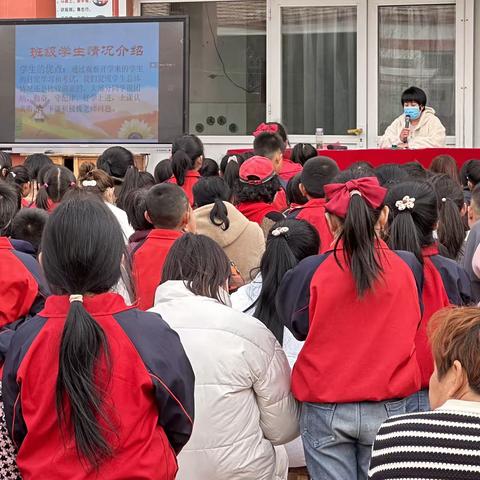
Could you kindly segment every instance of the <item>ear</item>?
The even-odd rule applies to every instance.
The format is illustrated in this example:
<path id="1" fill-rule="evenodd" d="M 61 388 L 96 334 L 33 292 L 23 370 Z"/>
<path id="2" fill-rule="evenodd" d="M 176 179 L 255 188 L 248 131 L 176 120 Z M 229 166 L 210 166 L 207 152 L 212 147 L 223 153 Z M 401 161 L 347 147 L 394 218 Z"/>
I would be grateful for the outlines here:
<path id="1" fill-rule="evenodd" d="M 470 204 L 467 208 L 467 216 L 469 221 L 473 221 L 474 216 L 474 212 L 472 207 Z"/>
<path id="2" fill-rule="evenodd" d="M 332 234 L 334 238 L 336 238 L 340 232 L 341 228 L 341 224 L 339 220 L 335 215 L 331 215 L 330 213 L 326 212 L 325 215 L 329 229 Z"/>
<path id="3" fill-rule="evenodd" d="M 467 212 L 467 205 L 468 204 L 464 203 L 462 208 L 460 212 L 461 216 L 463 217 Z"/>
<path id="4" fill-rule="evenodd" d="M 301 182 L 299 185 L 299 189 L 302 195 L 307 198 L 307 192 L 303 184 Z"/>
<path id="5" fill-rule="evenodd" d="M 389 208 L 386 204 L 382 209 L 379 218 L 377 222 L 377 224 L 380 228 L 382 230 L 384 229 L 388 222 L 389 212 L 390 212 Z"/>
<path id="6" fill-rule="evenodd" d="M 203 164 L 204 158 L 204 156 L 202 155 L 198 157 L 195 162 L 195 166 L 194 167 L 196 171 L 200 170 Z"/>
<path id="7" fill-rule="evenodd" d="M 187 210 L 184 215 L 182 219 L 181 230 L 191 233 L 196 233 L 196 220 L 192 207 L 189 205 Z"/>
<path id="8" fill-rule="evenodd" d="M 474 187 L 473 183 L 469 180 L 468 179 L 467 185 L 469 189 L 469 190 L 473 190 L 474 188 Z"/>
<path id="9" fill-rule="evenodd" d="M 147 211 L 145 211 L 144 214 L 144 216 L 148 223 L 151 223 L 149 224 L 153 225 L 153 222 L 150 217 Z"/>
<path id="10" fill-rule="evenodd" d="M 277 174 L 279 174 L 282 168 L 283 162 L 283 155 L 281 151 L 279 150 L 275 155 L 272 161 L 274 169 Z"/>
<path id="11" fill-rule="evenodd" d="M 469 388 L 468 380 L 464 369 L 461 363 L 457 360 L 455 360 L 448 373 L 449 377 L 449 382 L 448 393 L 450 398 L 458 398 L 462 396 Z"/>

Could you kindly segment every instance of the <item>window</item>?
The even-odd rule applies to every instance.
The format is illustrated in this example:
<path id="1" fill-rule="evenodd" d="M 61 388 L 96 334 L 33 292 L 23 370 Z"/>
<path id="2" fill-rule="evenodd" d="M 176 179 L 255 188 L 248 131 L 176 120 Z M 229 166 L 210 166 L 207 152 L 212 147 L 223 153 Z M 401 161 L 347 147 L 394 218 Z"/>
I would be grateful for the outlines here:
<path id="1" fill-rule="evenodd" d="M 282 118 L 289 132 L 296 134 L 308 134 L 313 135 L 317 127 L 322 127 L 327 135 L 345 135 L 348 129 L 357 127 L 357 7 L 313 7 L 283 7 L 281 17 L 282 45 Z"/>
<path id="2" fill-rule="evenodd" d="M 428 105 L 434 108 L 447 131 L 447 135 L 455 135 L 455 45 L 456 31 L 455 4 L 438 4 L 437 5 L 379 6 L 379 49 L 378 53 L 379 83 L 378 110 L 378 134 L 382 135 L 391 122 L 403 111 L 400 102 L 401 92 L 410 86 L 417 86 L 425 90 L 427 95 Z"/>
<path id="3" fill-rule="evenodd" d="M 259 123 L 265 120 L 266 110 L 266 0 L 243 0 L 239 1 L 213 2 L 141 3 L 141 16 L 174 15 L 187 15 L 190 20 L 190 110 L 189 114 L 190 132 L 202 135 L 250 135 Z"/>

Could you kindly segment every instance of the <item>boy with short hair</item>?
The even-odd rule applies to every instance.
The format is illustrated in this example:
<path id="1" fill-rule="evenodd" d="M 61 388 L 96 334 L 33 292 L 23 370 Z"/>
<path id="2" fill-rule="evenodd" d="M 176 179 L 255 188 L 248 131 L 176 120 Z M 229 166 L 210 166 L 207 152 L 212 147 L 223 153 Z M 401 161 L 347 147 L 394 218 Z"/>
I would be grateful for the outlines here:
<path id="1" fill-rule="evenodd" d="M 306 220 L 316 228 L 319 234 L 321 243 L 320 250 L 321 254 L 331 249 L 333 238 L 327 223 L 325 215 L 325 197 L 324 186 L 332 182 L 333 178 L 340 172 L 336 162 L 327 157 L 320 156 L 309 159 L 305 164 L 301 174 L 299 187 L 301 192 L 308 200 L 306 204 L 292 211 L 287 218 L 294 218 Z"/>
<path id="2" fill-rule="evenodd" d="M 281 173 L 284 161 L 283 154 L 285 150 L 285 145 L 278 133 L 264 132 L 255 137 L 254 144 L 254 151 L 255 155 L 267 158 L 272 162 L 275 171 L 281 178 Z M 285 179 L 285 187 L 288 179 Z"/>
<path id="3" fill-rule="evenodd" d="M 49 217 L 48 213 L 45 210 L 33 208 L 33 209 L 26 208 L 19 211 L 15 216 L 11 225 L 11 237 L 10 241 L 15 249 L 15 250 L 23 252 L 31 255 L 35 258 L 37 258 L 38 253 L 41 242 L 43 230 Z"/>
<path id="4" fill-rule="evenodd" d="M 154 186 L 148 191 L 145 202 L 146 206 L 145 219 L 154 226 L 144 241 L 141 241 L 132 252 L 133 273 L 137 299 L 138 308 L 146 310 L 154 306 L 155 292 L 161 281 L 164 262 L 174 242 L 186 231 L 195 232 L 195 222 L 192 209 L 183 190 L 178 185 L 165 183 Z"/>

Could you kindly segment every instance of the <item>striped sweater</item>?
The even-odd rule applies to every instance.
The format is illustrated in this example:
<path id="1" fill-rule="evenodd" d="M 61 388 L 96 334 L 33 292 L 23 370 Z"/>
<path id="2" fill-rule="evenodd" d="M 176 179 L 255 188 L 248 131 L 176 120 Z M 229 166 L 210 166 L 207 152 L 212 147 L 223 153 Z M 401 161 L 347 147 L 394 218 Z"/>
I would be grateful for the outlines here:
<path id="1" fill-rule="evenodd" d="M 435 411 L 403 415 L 390 418 L 383 423 L 375 439 L 368 478 L 374 480 L 480 480 L 480 402 L 471 402 L 455 400 L 449 400 L 440 408 Z"/>

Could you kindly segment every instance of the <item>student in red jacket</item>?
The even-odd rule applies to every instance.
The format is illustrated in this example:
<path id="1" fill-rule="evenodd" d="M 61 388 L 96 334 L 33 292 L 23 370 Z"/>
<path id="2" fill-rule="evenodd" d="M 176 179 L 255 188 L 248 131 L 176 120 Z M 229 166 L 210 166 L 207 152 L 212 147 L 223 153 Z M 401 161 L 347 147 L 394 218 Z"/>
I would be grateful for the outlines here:
<path id="1" fill-rule="evenodd" d="M 267 158 L 259 156 L 254 156 L 242 163 L 239 170 L 239 178 L 236 184 L 234 192 L 235 198 L 238 203 L 237 209 L 251 221 L 258 223 L 262 228 L 266 237 L 271 227 L 276 222 L 284 219 L 283 215 L 272 205 L 273 200 L 280 187 L 280 183 L 271 161 Z"/>
<path id="2" fill-rule="evenodd" d="M 415 353 L 415 336 L 421 317 L 422 267 L 412 253 L 392 251 L 379 237 L 387 222 L 389 208 L 383 205 L 387 190 L 380 186 L 376 177 L 358 178 L 348 171 L 336 177 L 336 183 L 325 186 L 327 218 L 335 240 L 334 246 L 328 253 L 306 258 L 284 276 L 277 295 L 277 312 L 298 340 L 306 340 L 292 373 L 292 392 L 302 404 L 301 429 L 308 469 L 313 479 L 366 479 L 372 445 L 378 428 L 387 417 L 406 412 L 406 397 L 417 391 L 420 385 L 420 374 Z"/>
<path id="3" fill-rule="evenodd" d="M 147 310 L 154 305 L 155 292 L 161 281 L 163 266 L 168 253 L 172 245 L 182 234 L 187 229 L 194 233 L 195 229 L 193 212 L 183 191 L 180 187 L 170 184 L 161 184 L 153 186 L 148 192 L 145 201 L 146 209 L 145 216 L 147 221 L 155 227 L 147 235 L 145 240 L 139 242 L 132 252 L 133 273 L 137 299 L 137 306 L 142 310 Z"/>
<path id="4" fill-rule="evenodd" d="M 334 177 L 338 174 L 339 170 L 336 162 L 327 157 L 314 157 L 307 161 L 301 174 L 299 187 L 302 193 L 308 200 L 306 204 L 294 210 L 289 214 L 289 218 L 294 218 L 306 220 L 316 228 L 320 236 L 321 242 L 321 254 L 331 249 L 333 237 L 326 220 L 325 212 L 325 195 L 324 186 L 330 183 Z"/>
<path id="5" fill-rule="evenodd" d="M 193 196 L 193 187 L 201 177 L 199 171 L 203 165 L 204 153 L 204 149 L 203 144 L 197 136 L 193 135 L 185 135 L 176 139 L 172 146 L 172 155 L 171 164 L 173 176 L 168 182 L 177 184 L 183 189 L 191 206 L 193 206 L 194 199 Z"/>
<path id="6" fill-rule="evenodd" d="M 49 285 L 54 292 L 40 313 L 17 329 L 6 358 L 3 374 L 3 397 L 7 427 L 18 452 L 17 463 L 23 479 L 76 480 L 117 479 L 174 480 L 177 471 L 176 456 L 187 442 L 192 432 L 194 375 L 177 334 L 169 328 L 159 315 L 139 311 L 127 306 L 118 294 L 109 293 L 120 278 L 124 244 L 121 230 L 114 216 L 102 202 L 95 198 L 73 198 L 56 208 L 45 229 L 42 246 L 42 264 Z"/>
<path id="7" fill-rule="evenodd" d="M 29 316 L 34 315 L 40 311 L 48 294 L 48 289 L 44 283 L 39 264 L 30 254 L 18 251 L 14 246 L 15 241 L 11 241 L 7 238 L 11 235 L 11 226 L 15 216 L 20 209 L 20 196 L 18 190 L 1 180 L 0 185 L 0 330 L 0 358 L 7 348 L 14 322 Z"/>
<path id="8" fill-rule="evenodd" d="M 388 244 L 392 249 L 412 252 L 423 265 L 424 281 L 422 300 L 424 309 L 421 323 L 416 336 L 416 351 L 421 373 L 421 391 L 411 397 L 408 408 L 412 412 L 430 410 L 428 398 L 428 391 L 429 381 L 434 369 L 433 359 L 427 336 L 428 324 L 432 315 L 439 310 L 449 305 L 463 306 L 471 303 L 472 298 L 470 281 L 465 271 L 453 260 L 444 257 L 439 254 L 438 245 L 433 236 L 438 220 L 438 208 L 436 195 L 432 186 L 425 182 L 414 182 L 410 181 L 393 186 L 386 197 L 386 202 L 390 209 L 390 216 L 391 222 L 389 227 Z"/>

